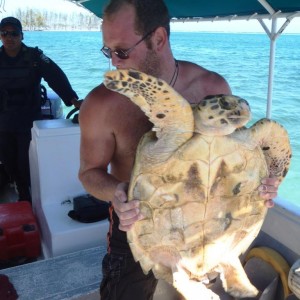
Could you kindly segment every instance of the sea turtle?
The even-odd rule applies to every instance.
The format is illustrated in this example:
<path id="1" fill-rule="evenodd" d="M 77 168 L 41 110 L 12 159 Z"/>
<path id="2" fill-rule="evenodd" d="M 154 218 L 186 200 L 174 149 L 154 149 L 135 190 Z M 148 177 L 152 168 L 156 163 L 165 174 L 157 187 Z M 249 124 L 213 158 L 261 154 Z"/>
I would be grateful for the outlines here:
<path id="1" fill-rule="evenodd" d="M 138 147 L 128 193 L 129 200 L 140 199 L 140 206 L 144 219 L 138 221 L 128 233 L 127 238 L 135 260 L 140 262 L 143 272 L 148 273 L 151 269 L 157 278 L 162 278 L 170 282 L 188 299 L 199 299 L 199 291 L 203 300 L 208 290 L 203 283 L 207 278 L 207 274 L 215 271 L 219 273 L 225 290 L 235 297 L 248 297 L 256 295 L 257 291 L 247 278 L 239 259 L 239 255 L 245 252 L 260 230 L 267 210 L 258 190 L 262 178 L 272 175 L 282 180 L 286 174 L 290 163 L 291 151 L 288 135 L 285 129 L 276 122 L 268 119 L 261 119 L 248 129 L 244 126 L 251 118 L 250 106 L 246 101 L 236 96 L 217 95 L 203 100 L 193 107 L 164 81 L 134 70 L 115 70 L 106 73 L 104 83 L 107 88 L 129 97 L 131 101 L 140 107 L 154 125 L 152 130 L 144 135 Z"/>

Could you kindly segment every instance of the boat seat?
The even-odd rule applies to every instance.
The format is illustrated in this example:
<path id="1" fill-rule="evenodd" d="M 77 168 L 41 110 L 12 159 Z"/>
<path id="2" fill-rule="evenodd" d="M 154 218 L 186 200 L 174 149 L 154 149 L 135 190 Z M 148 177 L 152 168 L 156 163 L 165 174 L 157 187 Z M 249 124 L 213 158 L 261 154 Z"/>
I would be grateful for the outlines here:
<path id="1" fill-rule="evenodd" d="M 71 120 L 63 119 L 56 119 L 54 120 L 43 120 L 34 122 L 32 130 L 32 138 L 29 151 L 33 210 L 39 222 L 42 238 L 43 252 L 46 258 L 57 256 L 81 250 L 106 244 L 106 238 L 109 227 L 107 220 L 87 224 L 76 221 L 72 219 L 68 216 L 68 212 L 73 209 L 72 199 L 78 195 L 87 194 L 78 178 L 79 160 L 80 129 L 78 124 L 71 123 Z"/>
<path id="2" fill-rule="evenodd" d="M 75 299 L 93 293 L 99 296 L 98 292 L 101 279 L 102 279 L 101 264 L 102 259 L 106 252 L 105 246 L 100 246 L 52 258 L 1 270 L 0 273 L 8 276 L 10 281 L 14 286 L 19 296 L 19 300 L 36 300 L 40 299 L 51 300 Z"/>

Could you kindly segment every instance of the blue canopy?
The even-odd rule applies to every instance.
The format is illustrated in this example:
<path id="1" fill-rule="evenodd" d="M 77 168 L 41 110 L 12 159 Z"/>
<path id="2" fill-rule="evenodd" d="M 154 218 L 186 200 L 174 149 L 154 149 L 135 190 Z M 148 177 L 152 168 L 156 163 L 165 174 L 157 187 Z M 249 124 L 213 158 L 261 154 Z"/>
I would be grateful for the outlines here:
<path id="1" fill-rule="evenodd" d="M 282 16 L 286 16 L 288 14 L 292 14 L 295 12 L 300 11 L 300 1 L 296 0 L 217 0 L 209 0 L 211 1 L 203 0 L 165 0 L 166 5 L 167 5 L 172 18 L 213 18 L 217 17 L 224 18 L 224 17 L 228 18 L 237 17 L 245 19 L 260 16 L 268 17 L 270 13 L 268 7 L 273 8 L 274 12 Z M 101 18 L 103 8 L 107 2 L 107 0 L 70 0 L 80 4 Z"/>

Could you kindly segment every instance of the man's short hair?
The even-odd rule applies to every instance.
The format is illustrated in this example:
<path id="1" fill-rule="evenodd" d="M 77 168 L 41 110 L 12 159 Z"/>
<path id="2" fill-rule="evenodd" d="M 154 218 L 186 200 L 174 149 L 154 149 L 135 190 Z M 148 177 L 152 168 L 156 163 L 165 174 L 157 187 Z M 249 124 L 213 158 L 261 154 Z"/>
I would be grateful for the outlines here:
<path id="1" fill-rule="evenodd" d="M 136 13 L 135 28 L 141 35 L 144 35 L 155 29 L 159 27 L 164 27 L 166 30 L 169 37 L 170 33 L 170 17 L 168 9 L 163 0 L 110 0 L 108 4 L 104 9 L 104 16 L 106 15 L 108 16 L 113 14 L 122 9 L 123 5 L 132 5 L 135 9 Z"/>

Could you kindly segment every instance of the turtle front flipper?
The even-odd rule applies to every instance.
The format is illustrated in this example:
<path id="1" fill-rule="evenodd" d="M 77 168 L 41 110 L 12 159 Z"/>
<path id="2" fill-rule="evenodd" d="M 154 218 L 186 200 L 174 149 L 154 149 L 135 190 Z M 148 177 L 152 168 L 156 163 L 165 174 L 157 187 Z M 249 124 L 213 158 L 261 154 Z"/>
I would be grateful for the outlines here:
<path id="1" fill-rule="evenodd" d="M 140 107 L 142 111 L 146 114 L 154 125 L 152 130 L 156 132 L 156 136 L 158 140 L 155 146 L 156 152 L 170 153 L 184 143 L 193 135 L 194 127 L 194 120 L 192 110 L 189 103 L 171 87 L 167 83 L 162 80 L 135 70 L 116 70 L 105 73 L 104 85 L 111 90 L 127 96 L 131 101 Z"/>
<path id="2" fill-rule="evenodd" d="M 260 146 L 262 150 L 265 157 L 269 172 L 269 175 L 273 177 L 277 177 L 281 182 L 286 175 L 288 171 L 292 154 L 292 152 L 288 134 L 284 127 L 275 121 L 268 119 L 264 118 L 256 122 L 253 126 L 249 128 L 251 131 L 251 136 Z"/>

